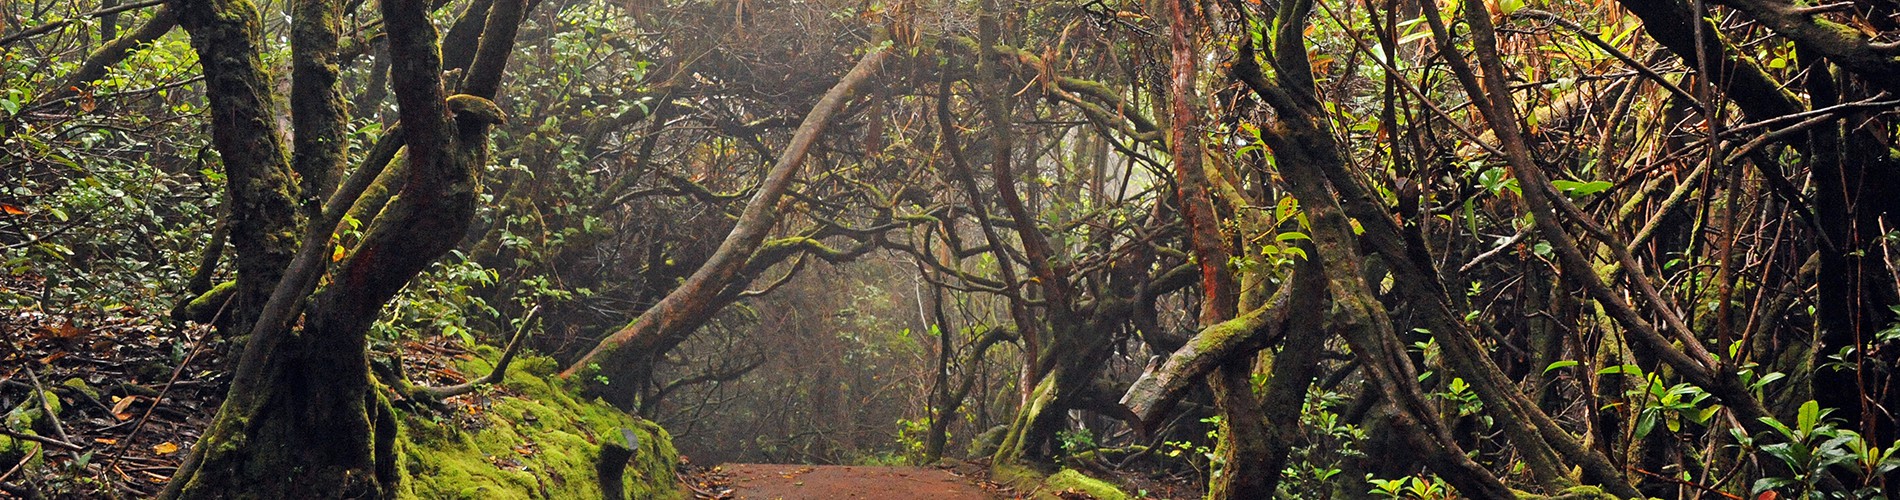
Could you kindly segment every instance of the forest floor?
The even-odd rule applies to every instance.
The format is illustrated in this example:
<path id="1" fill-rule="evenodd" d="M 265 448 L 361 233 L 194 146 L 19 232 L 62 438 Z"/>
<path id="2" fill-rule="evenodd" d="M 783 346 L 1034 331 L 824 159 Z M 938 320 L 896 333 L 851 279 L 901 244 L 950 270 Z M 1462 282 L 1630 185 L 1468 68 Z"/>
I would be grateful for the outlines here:
<path id="1" fill-rule="evenodd" d="M 208 344 L 209 327 L 181 327 L 153 319 L 158 316 L 124 306 L 89 312 L 85 321 L 75 321 L 73 317 L 36 311 L 11 311 L 0 316 L 0 391 L 0 481 L 0 498 L 32 492 L 51 497 L 149 497 L 162 487 L 222 401 L 222 351 Z M 58 417 L 45 419 L 47 408 Z"/>
<path id="2" fill-rule="evenodd" d="M 923 467 L 836 466 L 780 464 L 726 464 L 713 469 L 710 473 L 723 480 L 730 493 L 724 497 L 739 500 L 799 500 L 924 498 L 947 500 L 997 500 L 1014 496 L 992 484 L 984 484 L 971 475 L 952 468 Z"/>
<path id="3" fill-rule="evenodd" d="M 988 467 L 980 463 L 946 459 L 933 466 L 857 466 L 790 464 L 724 464 L 712 467 L 690 466 L 680 477 L 696 500 L 809 500 L 864 499 L 996 500 L 1029 498 L 1071 500 L 1093 500 L 1101 498 L 1076 489 L 1026 491 L 990 480 Z M 1136 487 L 1140 498 L 1161 500 L 1199 498 L 1199 485 L 1179 480 L 1147 478 L 1143 475 L 1133 473 L 1115 478 L 1126 487 Z"/>
<path id="4" fill-rule="evenodd" d="M 159 314 L 119 307 L 80 316 L 26 311 L 0 312 L 0 446 L 0 499 L 21 496 L 142 498 L 151 496 L 163 487 L 222 401 L 228 345 L 202 326 L 184 327 L 159 319 Z M 1048 493 L 1065 500 L 1094 498 L 1078 491 L 1026 492 L 990 481 L 984 464 L 947 460 L 936 466 L 912 467 L 840 466 L 788 464 L 729 464 L 710 468 L 688 466 L 681 481 L 697 499 L 889 499 L 1002 500 Z M 441 338 L 426 342 L 402 342 L 404 368 L 419 384 L 446 385 L 462 382 L 466 378 L 449 365 L 469 352 Z M 1131 476 L 1116 478 L 1157 498 L 1190 498 L 1197 489 L 1185 482 Z M 43 418 L 48 408 L 57 418 Z"/>

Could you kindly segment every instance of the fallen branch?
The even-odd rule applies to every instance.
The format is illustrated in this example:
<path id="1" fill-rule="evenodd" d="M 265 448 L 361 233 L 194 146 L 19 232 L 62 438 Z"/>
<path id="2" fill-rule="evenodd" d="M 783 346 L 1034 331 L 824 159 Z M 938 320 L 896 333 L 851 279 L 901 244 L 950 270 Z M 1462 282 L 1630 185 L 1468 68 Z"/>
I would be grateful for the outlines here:
<path id="1" fill-rule="evenodd" d="M 18 432 L 4 427 L 0 427 L 0 435 L 4 435 L 12 438 L 25 440 L 39 443 L 69 451 L 80 451 L 85 449 L 85 447 L 64 440 L 32 434 Z"/>
<path id="2" fill-rule="evenodd" d="M 507 368 L 519 350 L 540 307 L 538 304 L 528 312 L 507 345 L 492 371 L 484 377 L 461 384 L 445 387 L 419 387 L 419 392 L 438 400 L 468 393 L 483 385 L 499 383 L 504 379 Z"/>

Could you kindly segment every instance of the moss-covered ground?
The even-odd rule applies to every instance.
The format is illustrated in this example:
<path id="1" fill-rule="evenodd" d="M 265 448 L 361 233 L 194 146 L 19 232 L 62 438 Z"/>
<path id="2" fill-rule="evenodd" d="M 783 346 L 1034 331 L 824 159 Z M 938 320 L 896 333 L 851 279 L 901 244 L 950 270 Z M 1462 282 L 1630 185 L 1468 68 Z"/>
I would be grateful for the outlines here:
<path id="1" fill-rule="evenodd" d="M 635 451 L 621 480 L 629 498 L 665 500 L 686 498 L 673 474 L 679 459 L 667 433 L 655 423 L 635 418 L 599 400 L 579 398 L 573 385 L 556 376 L 556 363 L 547 357 L 525 356 L 514 361 L 501 386 L 456 398 L 447 413 L 404 412 L 398 446 L 402 456 L 403 498 L 559 499 L 603 497 L 594 466 L 605 444 L 623 445 Z M 459 368 L 473 377 L 488 373 L 500 353 L 483 347 L 475 358 L 461 362 Z"/>
<path id="2" fill-rule="evenodd" d="M 1102 500 L 1124 500 L 1132 497 L 1110 482 L 1094 478 L 1074 469 L 1063 469 L 1053 474 L 1045 475 L 1030 468 L 1011 466 L 1002 466 L 991 469 L 992 479 L 998 483 L 1012 486 L 1018 491 L 1028 492 L 1024 498 L 1043 500 L 1047 499 L 1051 500 L 1061 498 L 1059 494 L 1070 491 L 1077 491 Z"/>

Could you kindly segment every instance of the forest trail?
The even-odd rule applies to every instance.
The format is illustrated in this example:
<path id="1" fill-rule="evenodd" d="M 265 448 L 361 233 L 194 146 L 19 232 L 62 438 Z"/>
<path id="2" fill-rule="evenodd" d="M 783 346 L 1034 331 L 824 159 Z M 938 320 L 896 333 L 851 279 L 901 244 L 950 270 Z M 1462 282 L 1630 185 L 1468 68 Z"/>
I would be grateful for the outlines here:
<path id="1" fill-rule="evenodd" d="M 834 466 L 790 464 L 724 464 L 719 469 L 729 476 L 734 498 L 743 500 L 905 499 L 962 500 L 993 500 L 1004 498 L 977 485 L 971 478 L 957 475 L 950 470 L 928 467 Z"/>

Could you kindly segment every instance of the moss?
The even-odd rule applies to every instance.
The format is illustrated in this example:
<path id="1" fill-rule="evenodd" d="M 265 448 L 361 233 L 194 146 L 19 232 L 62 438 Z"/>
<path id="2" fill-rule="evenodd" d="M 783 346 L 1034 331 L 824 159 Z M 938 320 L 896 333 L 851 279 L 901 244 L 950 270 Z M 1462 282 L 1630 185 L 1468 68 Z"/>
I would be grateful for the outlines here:
<path id="1" fill-rule="evenodd" d="M 0 435 L 0 463 L 17 463 L 30 449 L 24 440 L 17 439 L 4 435 Z"/>
<path id="2" fill-rule="evenodd" d="M 1105 481 L 1093 478 L 1073 469 L 1064 469 L 1044 480 L 1037 493 L 1038 497 L 1048 496 L 1052 497 L 1058 493 L 1071 490 L 1080 491 L 1098 499 L 1107 500 L 1123 500 L 1130 497 L 1112 484 Z"/>
<path id="3" fill-rule="evenodd" d="M 19 434 L 38 436 L 51 432 L 49 420 L 43 417 L 45 413 L 37 398 L 28 398 L 8 412 L 0 420 L 0 426 Z M 40 449 L 40 445 L 27 440 L 0 435 L 0 464 L 0 468 L 9 467 L 20 462 L 29 453 L 33 453 Z M 44 393 L 55 412 L 60 411 L 60 401 L 49 391 Z M 44 458 L 37 455 L 29 465 L 39 465 Z"/>
<path id="4" fill-rule="evenodd" d="M 83 395 L 88 398 L 96 401 L 100 399 L 101 395 L 98 390 L 94 388 L 80 378 L 74 377 L 64 381 L 61 385 L 78 393 Z"/>
<path id="5" fill-rule="evenodd" d="M 207 291 L 180 304 L 171 313 L 172 318 L 184 321 L 192 321 L 202 323 L 209 323 L 216 317 L 218 312 L 225 308 L 225 303 L 237 290 L 237 281 L 227 281 L 218 284 Z"/>
<path id="6" fill-rule="evenodd" d="M 1097 499 L 1108 500 L 1125 500 L 1131 497 L 1109 482 L 1090 477 L 1083 473 L 1073 469 L 1063 469 L 1054 474 L 1045 476 L 1031 468 L 1013 465 L 993 466 L 991 473 L 991 480 L 1018 490 L 1030 492 L 1024 497 L 1039 500 L 1055 500 L 1061 498 L 1060 494 L 1069 491 L 1078 491 Z"/>
<path id="7" fill-rule="evenodd" d="M 44 435 L 53 432 L 51 420 L 46 418 L 46 409 L 50 409 L 55 416 L 62 411 L 62 404 L 58 397 L 51 391 L 45 391 L 41 394 L 45 402 L 45 407 L 41 407 L 41 398 L 27 398 L 5 415 L 4 422 L 5 427 L 21 431 L 29 431 Z"/>
<path id="8" fill-rule="evenodd" d="M 1008 429 L 1006 425 L 996 425 L 975 437 L 969 445 L 970 456 L 993 456 L 1005 439 Z"/>
<path id="9" fill-rule="evenodd" d="M 1550 498 L 1553 500 L 1619 500 L 1617 496 L 1604 492 L 1601 488 L 1594 486 L 1578 486 L 1566 489 L 1561 493 Z"/>
<path id="10" fill-rule="evenodd" d="M 1517 490 L 1513 490 L 1516 500 L 1622 500 L 1618 497 L 1604 491 L 1598 486 L 1576 486 L 1565 489 L 1557 494 L 1548 496 Z"/>
<path id="11" fill-rule="evenodd" d="M 504 379 L 505 390 L 488 395 L 483 403 L 456 408 L 454 416 L 404 415 L 398 447 L 402 456 L 403 498 L 600 498 L 601 494 L 594 467 L 603 443 L 619 444 L 636 450 L 623 481 L 630 498 L 649 499 L 685 498 L 673 474 L 678 455 L 665 431 L 654 423 L 635 418 L 603 402 L 578 398 L 573 384 L 553 376 L 557 364 L 547 357 L 525 356 L 516 360 Z M 499 353 L 491 348 L 482 348 L 480 358 L 464 362 L 460 368 L 467 373 L 488 373 Z M 638 443 L 626 443 L 628 434 Z"/>

